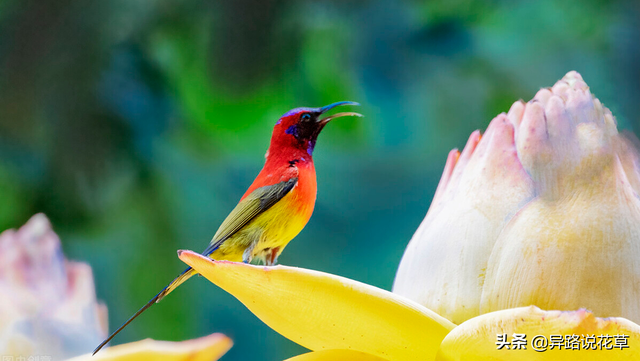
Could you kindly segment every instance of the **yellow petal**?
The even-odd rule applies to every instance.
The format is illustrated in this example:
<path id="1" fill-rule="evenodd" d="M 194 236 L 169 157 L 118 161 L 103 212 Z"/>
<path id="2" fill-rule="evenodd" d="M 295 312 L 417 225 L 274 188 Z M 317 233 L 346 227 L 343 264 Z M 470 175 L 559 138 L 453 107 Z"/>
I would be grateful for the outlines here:
<path id="1" fill-rule="evenodd" d="M 179 342 L 158 341 L 147 339 L 136 342 L 110 347 L 102 350 L 94 356 L 87 354 L 68 360 L 69 361 L 99 361 L 103 360 L 116 361 L 129 361 L 146 360 L 169 361 L 210 361 L 217 360 L 227 352 L 231 347 L 233 343 L 231 339 L 221 334 L 217 333 L 211 335 L 191 340 Z"/>
<path id="2" fill-rule="evenodd" d="M 285 360 L 286 361 L 385 361 L 385 359 L 365 353 L 349 350 L 327 350 L 325 351 L 317 351 L 304 354 Z"/>
<path id="3" fill-rule="evenodd" d="M 390 360 L 433 359 L 441 340 L 455 325 L 435 313 L 405 298 L 363 283 L 320 272 L 284 266 L 264 267 L 221 261 L 215 261 L 190 251 L 182 251 L 178 253 L 182 260 L 212 282 L 236 297 L 266 324 L 284 336 L 301 345 L 315 351 L 331 349 L 348 349 L 364 352 Z"/>
<path id="4" fill-rule="evenodd" d="M 587 310 L 571 311 L 544 311 L 532 306 L 493 312 L 476 317 L 463 323 L 445 337 L 437 356 L 437 361 L 470 360 L 507 360 L 511 361 L 526 360 L 551 360 L 566 361 L 605 360 L 609 361 L 622 360 L 640 360 L 640 326 L 624 318 L 596 318 Z M 526 350 L 514 349 L 514 333 L 526 335 Z M 510 349 L 497 349 L 498 334 L 506 334 Z M 563 348 L 555 346 L 551 349 L 552 336 L 562 337 Z M 542 342 L 542 335 L 547 341 L 547 346 L 543 348 L 541 343 L 534 347 L 545 351 L 535 351 L 532 341 Z M 585 344 L 590 346 L 595 343 L 595 349 L 584 350 Z M 596 346 L 599 341 L 601 345 L 605 339 L 605 348 Z M 616 343 L 620 345 L 626 342 L 626 347 L 615 347 Z M 575 349 L 566 349 L 567 342 Z"/>

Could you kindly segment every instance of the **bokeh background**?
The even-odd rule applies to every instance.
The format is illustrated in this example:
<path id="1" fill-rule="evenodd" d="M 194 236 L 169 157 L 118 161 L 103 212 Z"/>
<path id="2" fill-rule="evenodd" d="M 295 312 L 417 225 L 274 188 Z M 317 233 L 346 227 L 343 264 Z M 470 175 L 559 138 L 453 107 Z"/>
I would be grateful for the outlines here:
<path id="1" fill-rule="evenodd" d="M 69 258 L 89 262 L 94 270 L 98 296 L 108 304 L 111 330 L 118 326 L 184 268 L 174 252 L 178 249 L 202 250 L 262 166 L 273 123 L 288 109 L 300 106 L 320 106 L 342 100 L 360 101 L 364 119 L 343 118 L 330 124 L 322 134 L 314 155 L 319 183 L 316 210 L 306 229 L 289 245 L 279 262 L 333 273 L 389 289 L 404 248 L 427 211 L 449 149 L 462 146 L 473 129 L 485 129 L 491 119 L 519 98 L 529 100 L 540 87 L 550 86 L 570 70 L 579 70 L 595 94 L 616 114 L 620 128 L 640 134 L 640 2 L 595 0 L 479 1 L 285 1 L 263 0 L 210 1 L 194 0 L 0 0 L 0 229 L 18 227 L 37 211 L 49 216 Z M 146 338 L 182 340 L 220 331 L 234 338 L 235 346 L 223 360 L 282 360 L 305 350 L 266 327 L 236 300 L 202 278 L 192 280 L 139 318 L 114 340 L 115 344 Z"/>

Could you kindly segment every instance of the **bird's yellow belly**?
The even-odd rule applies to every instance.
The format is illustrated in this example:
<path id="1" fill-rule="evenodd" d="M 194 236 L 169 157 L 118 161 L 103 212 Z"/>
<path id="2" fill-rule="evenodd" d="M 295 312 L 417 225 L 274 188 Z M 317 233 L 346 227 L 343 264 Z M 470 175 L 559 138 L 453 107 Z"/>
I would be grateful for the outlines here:
<path id="1" fill-rule="evenodd" d="M 258 216 L 221 245 L 219 249 L 211 254 L 211 258 L 218 260 L 226 260 L 239 262 L 249 258 L 263 258 L 266 252 L 276 249 L 278 256 L 287 244 L 300 233 L 308 221 L 313 211 L 314 202 L 302 202 L 297 198 L 302 195 L 295 188 L 268 210 Z"/>

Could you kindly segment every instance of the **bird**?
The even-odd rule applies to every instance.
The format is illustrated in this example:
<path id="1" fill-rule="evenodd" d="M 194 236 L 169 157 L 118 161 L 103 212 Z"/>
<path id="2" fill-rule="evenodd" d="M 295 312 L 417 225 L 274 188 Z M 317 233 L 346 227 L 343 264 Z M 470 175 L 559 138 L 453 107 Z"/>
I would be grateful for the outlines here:
<path id="1" fill-rule="evenodd" d="M 359 106 L 358 102 L 342 101 L 318 108 L 295 108 L 285 113 L 275 124 L 268 149 L 265 155 L 265 164 L 236 206 L 221 224 L 219 228 L 202 254 L 216 260 L 251 263 L 255 259 L 267 266 L 276 264 L 278 257 L 289 242 L 299 234 L 311 217 L 315 204 L 317 191 L 316 174 L 312 156 L 319 134 L 331 120 L 346 116 L 363 117 L 357 112 L 343 112 L 322 118 L 322 115 L 336 107 L 348 105 Z M 130 323 L 152 305 L 160 301 L 197 272 L 189 267 L 178 276 L 117 329 L 93 351 L 93 356 Z"/>

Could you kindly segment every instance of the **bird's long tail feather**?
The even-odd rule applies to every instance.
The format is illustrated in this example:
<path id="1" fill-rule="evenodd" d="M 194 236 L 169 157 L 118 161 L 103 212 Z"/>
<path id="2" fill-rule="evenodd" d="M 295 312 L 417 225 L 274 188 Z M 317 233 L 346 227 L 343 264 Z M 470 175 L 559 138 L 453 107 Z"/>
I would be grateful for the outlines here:
<path id="1" fill-rule="evenodd" d="M 190 267 L 184 271 L 163 289 L 132 316 L 122 325 L 117 329 L 106 339 L 93 351 L 93 355 L 94 355 L 109 342 L 123 329 L 136 318 L 147 309 L 152 305 L 159 302 L 166 296 L 196 273 L 197 272 Z"/>

